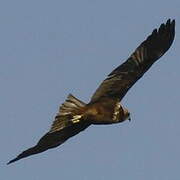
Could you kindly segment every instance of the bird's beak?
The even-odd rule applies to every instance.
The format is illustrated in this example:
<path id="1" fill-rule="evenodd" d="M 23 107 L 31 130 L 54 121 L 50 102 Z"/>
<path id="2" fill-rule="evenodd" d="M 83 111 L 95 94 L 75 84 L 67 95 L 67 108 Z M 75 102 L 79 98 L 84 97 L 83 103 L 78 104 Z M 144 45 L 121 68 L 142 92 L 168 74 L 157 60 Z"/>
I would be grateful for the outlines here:
<path id="1" fill-rule="evenodd" d="M 131 117 L 129 115 L 128 120 L 131 121 Z"/>

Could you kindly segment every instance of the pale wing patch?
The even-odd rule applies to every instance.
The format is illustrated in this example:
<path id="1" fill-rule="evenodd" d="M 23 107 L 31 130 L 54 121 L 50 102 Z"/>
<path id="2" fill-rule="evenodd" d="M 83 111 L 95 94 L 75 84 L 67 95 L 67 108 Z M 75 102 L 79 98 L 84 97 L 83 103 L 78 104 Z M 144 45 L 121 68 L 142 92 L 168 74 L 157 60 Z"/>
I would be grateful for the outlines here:
<path id="1" fill-rule="evenodd" d="M 74 123 L 72 124 L 76 123 L 79 123 L 82 117 L 82 115 L 77 115 L 73 116 L 73 119 L 71 121 Z"/>

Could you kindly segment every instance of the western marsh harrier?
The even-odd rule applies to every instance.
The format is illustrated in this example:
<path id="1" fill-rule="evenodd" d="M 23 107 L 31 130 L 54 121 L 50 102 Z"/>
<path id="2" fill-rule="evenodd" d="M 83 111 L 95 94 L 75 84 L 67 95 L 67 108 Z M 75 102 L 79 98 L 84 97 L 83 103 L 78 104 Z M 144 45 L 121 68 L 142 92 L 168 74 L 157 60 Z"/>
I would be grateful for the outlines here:
<path id="1" fill-rule="evenodd" d="M 122 99 L 126 94 L 129 89 L 136 83 L 152 65 L 155 62 L 170 48 L 174 39 L 175 33 L 175 20 L 169 20 L 165 24 L 161 24 L 160 28 L 154 30 L 140 45 L 130 56 L 126 61 L 110 73 L 95 92 L 88 104 L 81 101 L 70 94 L 67 98 L 65 102 L 61 105 L 53 123 L 50 129 L 39 141 L 35 146 L 31 148 L 24 151 L 20 154 L 14 159 L 8 162 L 8 164 L 31 155 L 39 153 L 58 146 L 65 142 L 66 140 L 84 130 L 88 127 L 93 124 L 108 124 L 119 123 L 124 121 L 128 119 L 130 120 L 130 114 L 128 110 L 124 107 L 120 103 Z"/>

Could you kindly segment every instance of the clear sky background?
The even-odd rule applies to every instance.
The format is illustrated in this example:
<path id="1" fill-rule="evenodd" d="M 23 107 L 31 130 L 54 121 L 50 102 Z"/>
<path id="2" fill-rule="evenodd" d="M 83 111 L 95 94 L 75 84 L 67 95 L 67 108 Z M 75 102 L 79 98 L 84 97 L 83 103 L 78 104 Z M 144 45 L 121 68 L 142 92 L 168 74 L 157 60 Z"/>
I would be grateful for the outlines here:
<path id="1" fill-rule="evenodd" d="M 1 150 L 0 161 L 0 180 L 42 180 L 57 179 L 68 180 L 72 179 L 83 180 L 108 180 L 112 179 L 135 180 L 180 180 L 180 120 L 179 116 L 180 110 L 180 29 L 180 0 L 174 0 L 170 1 L 158 0 L 147 1 L 143 0 L 128 0 L 124 1 L 116 0 L 35 0 L 1 0 L 0 5 L 0 113 L 1 120 L 0 133 Z M 131 111 L 132 121 L 114 125 L 104 126 L 93 126 L 68 141 L 60 147 L 26 158 L 7 167 L 6 163 L 24 150 L 36 144 L 40 137 L 48 131 L 59 106 L 65 99 L 67 95 L 71 93 L 87 103 L 102 80 L 116 67 L 123 62 L 144 39 L 156 28 L 169 18 L 176 18 L 176 35 L 175 40 L 171 48 L 129 92 L 123 100 L 123 104 Z"/>

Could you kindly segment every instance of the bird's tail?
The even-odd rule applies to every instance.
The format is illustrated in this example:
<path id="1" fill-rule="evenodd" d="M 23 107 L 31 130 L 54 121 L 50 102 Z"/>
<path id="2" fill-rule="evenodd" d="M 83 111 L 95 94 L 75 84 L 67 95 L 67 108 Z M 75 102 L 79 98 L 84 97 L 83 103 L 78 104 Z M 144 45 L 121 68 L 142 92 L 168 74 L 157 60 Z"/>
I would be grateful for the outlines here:
<path id="1" fill-rule="evenodd" d="M 80 111 L 78 110 L 80 109 L 86 105 L 87 104 L 83 102 L 78 99 L 71 94 L 69 94 L 66 100 L 60 107 L 59 112 L 58 114 L 62 116 L 65 115 L 72 114 L 76 114 L 76 111 Z"/>

